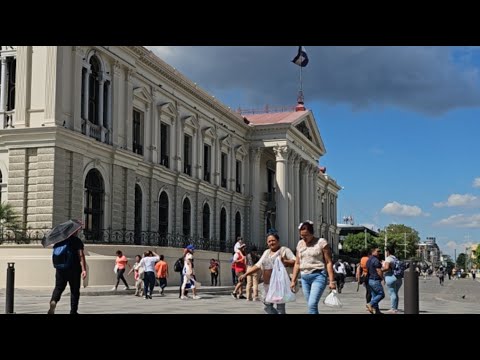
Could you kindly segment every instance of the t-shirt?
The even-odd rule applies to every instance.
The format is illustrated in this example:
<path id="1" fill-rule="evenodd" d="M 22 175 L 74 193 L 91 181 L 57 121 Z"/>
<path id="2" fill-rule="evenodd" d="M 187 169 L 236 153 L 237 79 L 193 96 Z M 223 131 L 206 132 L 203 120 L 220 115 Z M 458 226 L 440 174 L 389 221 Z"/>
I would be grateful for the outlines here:
<path id="1" fill-rule="evenodd" d="M 392 276 L 393 274 L 394 267 L 397 260 L 396 256 L 390 255 L 384 261 L 389 263 L 389 269 L 383 274 L 386 276 Z"/>
<path id="2" fill-rule="evenodd" d="M 146 256 L 145 258 L 144 256 L 140 262 L 140 265 L 144 267 L 146 273 L 147 272 L 155 272 L 155 268 L 154 267 L 156 262 L 159 261 L 159 256 Z"/>
<path id="3" fill-rule="evenodd" d="M 69 239 L 70 243 L 70 248 L 72 252 L 72 269 L 77 271 L 80 270 L 81 272 L 81 267 L 79 254 L 78 251 L 80 250 L 84 250 L 84 245 L 82 241 L 77 237 L 72 235 Z"/>
<path id="4" fill-rule="evenodd" d="M 367 263 L 368 272 L 370 281 L 371 280 L 379 280 L 383 279 L 378 275 L 376 269 L 380 269 L 382 266 L 378 258 L 374 256 L 371 256 Z"/>
<path id="5" fill-rule="evenodd" d="M 123 255 L 120 257 L 117 256 L 115 261 L 116 261 L 117 268 L 120 270 L 123 269 L 125 269 L 127 262 L 128 264 L 128 259 L 124 256 L 126 255 Z"/>
<path id="6" fill-rule="evenodd" d="M 155 267 L 157 278 L 165 278 L 167 277 L 168 269 L 168 265 L 165 261 L 161 260 L 155 264 Z"/>
<path id="7" fill-rule="evenodd" d="M 295 259 L 295 255 L 293 253 L 289 248 L 281 246 L 276 252 L 273 252 L 269 249 L 265 250 L 260 259 L 255 265 L 263 270 L 269 270 L 273 269 L 274 259 L 275 261 L 276 257 L 280 255 L 284 257 L 288 260 L 292 260 Z"/>

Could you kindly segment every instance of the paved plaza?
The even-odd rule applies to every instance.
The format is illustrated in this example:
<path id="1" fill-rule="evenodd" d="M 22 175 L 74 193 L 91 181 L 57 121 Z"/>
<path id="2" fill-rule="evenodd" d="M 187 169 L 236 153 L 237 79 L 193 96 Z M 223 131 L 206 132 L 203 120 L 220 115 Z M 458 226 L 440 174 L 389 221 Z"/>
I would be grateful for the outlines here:
<path id="1" fill-rule="evenodd" d="M 233 287 L 203 287 L 199 293 L 202 298 L 198 300 L 179 300 L 177 287 L 168 287 L 164 297 L 159 296 L 157 286 L 152 301 L 133 296 L 133 292 L 129 292 L 119 289 L 115 294 L 110 287 L 82 288 L 79 309 L 80 314 L 147 314 L 151 313 L 160 314 L 264 314 L 263 304 L 259 302 L 233 299 L 229 294 Z M 419 278 L 420 298 L 420 314 L 480 314 L 480 281 L 471 279 L 445 280 L 445 286 L 440 286 L 436 277 L 430 277 L 425 280 Z M 14 310 L 16 314 L 45 314 L 47 310 L 52 288 L 15 289 Z M 343 308 L 329 308 L 322 303 L 328 292 L 324 293 L 320 307 L 320 314 L 362 314 L 369 315 L 365 307 L 365 291 L 361 286 L 357 293 L 357 284 L 351 282 L 346 284 L 340 298 L 343 304 Z M 306 305 L 303 295 L 299 292 L 296 302 L 287 304 L 287 314 L 306 314 Z M 57 314 L 69 314 L 69 293 L 68 286 L 57 307 Z M 5 288 L 0 288 L 0 312 L 5 313 Z M 385 298 L 380 304 L 381 311 L 389 310 L 389 298 L 387 293 Z M 400 299 L 399 308 L 403 314 L 404 304 L 403 286 L 400 292 Z"/>

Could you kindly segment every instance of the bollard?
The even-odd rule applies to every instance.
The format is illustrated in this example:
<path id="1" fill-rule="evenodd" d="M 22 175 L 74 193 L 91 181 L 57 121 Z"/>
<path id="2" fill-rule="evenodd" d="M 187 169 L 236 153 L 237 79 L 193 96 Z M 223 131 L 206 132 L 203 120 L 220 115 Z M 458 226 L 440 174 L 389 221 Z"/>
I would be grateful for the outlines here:
<path id="1" fill-rule="evenodd" d="M 419 274 L 415 270 L 416 264 L 413 262 L 411 262 L 409 267 L 404 273 L 404 306 L 405 314 L 419 314 L 419 283 L 418 278 Z"/>
<path id="2" fill-rule="evenodd" d="M 14 288 L 15 272 L 14 263 L 10 262 L 9 262 L 7 267 L 6 298 L 5 313 L 8 314 L 13 314 L 14 312 Z"/>

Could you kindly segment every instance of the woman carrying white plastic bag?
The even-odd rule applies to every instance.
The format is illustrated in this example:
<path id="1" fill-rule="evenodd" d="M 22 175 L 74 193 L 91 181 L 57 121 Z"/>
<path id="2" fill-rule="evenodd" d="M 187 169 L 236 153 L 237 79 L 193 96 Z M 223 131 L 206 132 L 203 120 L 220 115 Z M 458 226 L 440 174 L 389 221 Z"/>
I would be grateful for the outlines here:
<path id="1" fill-rule="evenodd" d="M 289 248 L 285 247 L 280 247 L 280 242 L 278 234 L 274 229 L 270 229 L 267 235 L 267 244 L 269 249 L 265 250 L 259 261 L 253 266 L 249 268 L 245 274 L 239 277 L 239 281 L 242 281 L 244 277 L 256 272 L 258 269 L 262 269 L 262 272 L 264 293 L 268 295 L 270 288 L 271 280 L 273 280 L 273 274 L 274 264 L 277 258 L 278 258 L 282 265 L 292 267 L 295 263 L 295 256 Z M 264 309 L 267 314 L 286 314 L 286 302 L 280 303 L 267 302 L 265 298 L 264 303 Z"/>
<path id="2" fill-rule="evenodd" d="M 290 279 L 285 267 L 280 259 L 281 258 L 277 256 L 274 263 L 272 274 L 270 280 L 270 284 L 268 292 L 264 300 L 268 303 L 283 303 L 292 302 L 296 300 L 295 294 L 291 291 L 290 286 Z"/>

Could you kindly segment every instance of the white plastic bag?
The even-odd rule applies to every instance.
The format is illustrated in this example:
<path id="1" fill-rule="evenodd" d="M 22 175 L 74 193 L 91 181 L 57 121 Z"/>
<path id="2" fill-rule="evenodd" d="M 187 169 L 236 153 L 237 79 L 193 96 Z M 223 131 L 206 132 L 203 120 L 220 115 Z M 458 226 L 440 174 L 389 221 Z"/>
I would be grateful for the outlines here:
<path id="1" fill-rule="evenodd" d="M 343 305 L 337 295 L 337 291 L 336 290 L 332 290 L 329 294 L 324 300 L 324 304 L 331 307 L 336 307 L 341 308 Z"/>
<path id="2" fill-rule="evenodd" d="M 119 265 L 115 265 L 113 270 L 115 274 L 117 274 L 118 266 Z"/>
<path id="3" fill-rule="evenodd" d="M 271 275 L 268 293 L 267 293 L 265 298 L 265 302 L 272 303 L 283 303 L 292 302 L 296 300 L 296 295 L 291 291 L 290 286 L 290 279 L 285 267 L 281 261 L 280 256 L 277 256 L 274 263 L 273 270 Z"/>

